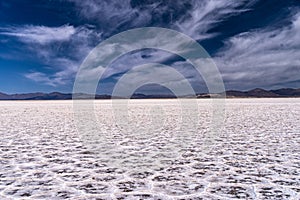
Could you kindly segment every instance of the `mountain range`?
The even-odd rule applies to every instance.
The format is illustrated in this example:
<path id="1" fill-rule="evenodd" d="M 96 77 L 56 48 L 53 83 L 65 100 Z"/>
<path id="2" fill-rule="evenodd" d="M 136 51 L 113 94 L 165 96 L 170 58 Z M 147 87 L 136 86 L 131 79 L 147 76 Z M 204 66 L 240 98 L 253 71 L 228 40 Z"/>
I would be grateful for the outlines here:
<path id="1" fill-rule="evenodd" d="M 266 90 L 259 88 L 257 88 L 252 90 L 246 91 L 230 90 L 226 91 L 226 98 L 271 98 L 294 97 L 300 97 L 300 88 L 296 89 L 290 88 L 285 88 L 274 90 Z M 13 94 L 6 94 L 0 92 L 0 100 L 68 100 L 72 99 L 72 93 L 62 93 L 58 92 L 46 93 L 37 92 L 37 93 Z M 174 95 L 152 94 L 150 95 L 146 94 L 135 93 L 129 98 L 136 99 L 141 99 L 164 98 L 178 98 Z M 94 96 L 82 93 L 80 94 L 76 94 L 76 99 L 93 99 Z M 96 95 L 94 99 L 101 99 L 122 98 L 126 97 L 113 97 L 110 95 Z M 202 94 L 196 94 L 197 98 L 209 98 L 214 96 L 218 94 L 200 93 Z M 196 96 L 182 96 L 182 98 L 192 98 Z"/>

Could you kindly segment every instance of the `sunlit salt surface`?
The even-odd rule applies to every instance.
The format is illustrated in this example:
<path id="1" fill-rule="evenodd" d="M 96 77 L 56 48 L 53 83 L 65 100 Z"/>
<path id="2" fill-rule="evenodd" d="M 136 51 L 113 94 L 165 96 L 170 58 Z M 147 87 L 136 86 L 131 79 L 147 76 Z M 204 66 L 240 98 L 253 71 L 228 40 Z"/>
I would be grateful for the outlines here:
<path id="1" fill-rule="evenodd" d="M 0 199 L 141 199 L 300 199 L 300 99 L 234 99 L 226 100 L 226 109 L 225 126 L 217 136 L 209 148 L 204 148 L 205 141 L 211 121 L 211 102 L 207 99 L 197 101 L 199 106 L 199 123 L 195 127 L 185 130 L 184 137 L 180 138 L 180 118 L 181 112 L 176 100 L 132 100 L 128 107 L 130 115 L 129 131 L 122 130 L 119 124 L 115 123 L 110 100 L 100 100 L 95 102 L 95 111 L 99 125 L 99 134 L 104 134 L 108 136 L 105 141 L 113 148 L 101 151 L 92 149 L 85 140 L 84 133 L 77 132 L 73 112 L 72 101 L 0 101 L 0 132 L 1 136 L 0 145 Z M 148 116 L 154 104 L 165 114 L 163 119 Z M 169 144 L 174 142 L 174 137 L 177 142 L 176 152 L 169 152 L 165 151 Z M 148 163 L 149 167 L 143 165 Z"/>

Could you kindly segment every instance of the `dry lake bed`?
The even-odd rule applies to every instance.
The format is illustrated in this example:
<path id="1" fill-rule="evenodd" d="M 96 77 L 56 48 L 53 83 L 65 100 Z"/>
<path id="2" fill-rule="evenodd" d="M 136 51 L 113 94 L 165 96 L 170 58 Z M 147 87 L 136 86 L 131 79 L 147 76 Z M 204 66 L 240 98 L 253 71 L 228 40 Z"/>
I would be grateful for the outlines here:
<path id="1" fill-rule="evenodd" d="M 212 125 L 212 105 L 209 99 L 195 100 L 198 105 L 198 111 L 184 117 L 181 107 L 176 100 L 130 100 L 128 107 L 128 121 L 119 122 L 124 116 L 111 106 L 111 100 L 95 100 L 95 117 L 97 121 L 97 129 L 90 127 L 77 131 L 78 122 L 84 127 L 85 114 L 75 120 L 72 101 L 0 101 L 0 199 L 140 199 L 300 199 L 300 99 L 288 99 L 227 99 L 225 107 L 224 126 L 215 133 L 210 132 Z M 191 119 L 196 116 L 199 120 Z M 116 111 L 114 116 L 112 110 Z"/>

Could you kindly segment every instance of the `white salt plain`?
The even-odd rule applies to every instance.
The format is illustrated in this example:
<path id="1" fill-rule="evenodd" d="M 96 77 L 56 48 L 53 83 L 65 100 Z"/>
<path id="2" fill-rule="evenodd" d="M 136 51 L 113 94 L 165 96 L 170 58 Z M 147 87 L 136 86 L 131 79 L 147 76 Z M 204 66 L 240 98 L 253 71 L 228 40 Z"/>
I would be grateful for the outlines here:
<path id="1" fill-rule="evenodd" d="M 72 101 L 0 101 L 0 199 L 280 199 L 300 199 L 300 99 L 232 99 L 226 100 L 226 113 L 224 127 L 215 137 L 214 141 L 208 149 L 203 148 L 210 124 L 211 106 L 209 99 L 197 100 L 199 107 L 199 123 L 189 132 L 186 128 L 183 139 L 179 137 L 182 133 L 178 127 L 180 123 L 180 107 L 175 100 L 131 100 L 128 109 L 131 114 L 130 125 L 134 125 L 127 133 L 115 123 L 110 100 L 103 100 L 95 101 L 96 116 L 99 122 L 99 134 L 107 135 L 105 140 L 110 148 L 94 151 L 85 141 L 84 133 L 77 132 L 73 112 Z M 160 111 L 164 113 L 164 120 L 158 117 L 154 129 L 149 121 L 157 119 L 148 116 L 154 104 L 157 108 L 161 104 Z M 175 152 L 166 152 L 169 143 L 176 143 Z M 99 141 L 100 149 L 103 143 Z"/>

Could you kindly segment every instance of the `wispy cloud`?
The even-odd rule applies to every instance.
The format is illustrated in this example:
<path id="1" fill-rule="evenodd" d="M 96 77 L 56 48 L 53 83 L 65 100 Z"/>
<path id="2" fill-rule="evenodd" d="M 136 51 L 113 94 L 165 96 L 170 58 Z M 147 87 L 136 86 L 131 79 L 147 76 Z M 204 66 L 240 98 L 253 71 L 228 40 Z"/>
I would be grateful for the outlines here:
<path id="1" fill-rule="evenodd" d="M 16 38 L 21 42 L 25 44 L 19 51 L 24 52 L 24 47 L 28 53 L 27 56 L 35 61 L 39 60 L 41 66 L 39 71 L 32 71 L 24 74 L 25 77 L 33 81 L 52 86 L 56 86 L 70 84 L 74 78 L 82 60 L 86 57 L 89 52 L 101 39 L 101 33 L 96 31 L 91 27 L 84 26 L 74 27 L 69 25 L 65 25 L 60 27 L 50 27 L 42 26 L 24 25 L 26 26 L 21 26 L 0 28 L 0 34 L 5 35 L 8 37 Z M 45 67 L 48 72 L 44 73 Z M 25 56 L 23 52 L 22 54 L 23 58 Z"/>
<path id="2" fill-rule="evenodd" d="M 24 76 L 32 80 L 54 86 L 66 84 L 73 79 L 80 64 L 94 46 L 104 38 L 116 32 L 136 27 L 147 26 L 152 24 L 159 23 L 164 26 L 164 22 L 162 20 L 167 13 L 170 17 L 169 21 L 165 23 L 166 26 L 187 34 L 198 40 L 213 37 L 216 33 L 208 34 L 209 29 L 226 17 L 242 12 L 249 8 L 252 4 L 242 1 L 237 2 L 232 0 L 214 1 L 209 0 L 199 1 L 174 1 L 172 5 L 161 2 L 147 2 L 134 4 L 132 1 L 103 1 L 89 0 L 85 1 L 73 0 L 67 0 L 74 3 L 79 9 L 80 14 L 89 20 L 92 20 L 98 23 L 97 31 L 90 27 L 83 26 L 79 27 L 68 25 L 57 27 L 36 26 L 28 25 L 17 27 L 8 27 L 0 29 L 2 35 L 14 37 L 23 42 L 29 44 L 28 49 L 36 55 L 42 62 L 45 66 L 52 66 L 54 73 L 50 74 L 36 71 L 28 73 Z M 131 54 L 119 59 L 110 69 L 106 74 L 106 77 L 125 72 L 134 66 L 151 62 L 157 62 L 161 63 L 170 58 L 170 54 L 159 51 L 146 51 L 146 52 Z M 98 30 L 103 30 L 103 34 L 99 34 Z M 56 45 L 51 45 L 51 43 L 56 43 Z M 192 73 L 185 72 L 187 75 Z M 62 45 L 61 42 L 67 42 Z"/>
<path id="3" fill-rule="evenodd" d="M 260 87 L 287 87 L 286 83 L 291 82 L 300 81 L 299 75 L 300 73 L 300 53 L 299 49 L 300 45 L 300 13 L 292 17 L 289 25 L 276 29 L 269 27 L 263 29 L 246 32 L 233 37 L 228 40 L 224 49 L 219 52 L 215 59 L 218 65 L 221 70 L 228 87 L 233 88 L 238 88 L 241 86 L 245 88 Z"/>
<path id="4" fill-rule="evenodd" d="M 196 0 L 192 1 L 191 0 L 192 8 L 188 13 L 187 16 L 184 16 L 177 21 L 173 27 L 174 28 L 192 37 L 197 40 L 207 39 L 213 37 L 219 33 L 208 33 L 210 29 L 214 27 L 219 23 L 224 20 L 234 15 L 239 14 L 248 10 L 255 4 L 256 0 L 252 1 L 247 1 L 243 0 L 239 1 L 231 0 L 205 0 L 201 1 Z"/>
<path id="5" fill-rule="evenodd" d="M 106 38 L 118 32 L 137 27 L 154 26 L 160 26 L 180 31 L 199 41 L 214 37 L 220 33 L 211 31 L 218 25 L 236 15 L 252 9 L 258 0 L 243 0 L 239 1 L 231 0 L 205 0 L 201 1 L 195 0 L 174 0 L 171 4 L 166 1 L 133 1 L 128 0 L 122 1 L 114 0 L 108 1 L 88 0 L 84 1 L 78 0 L 64 0 L 73 2 L 81 18 L 80 21 L 89 22 L 95 26 L 88 25 L 74 26 L 68 24 L 57 27 L 26 25 L 0 28 L 0 34 L 4 40 L 13 38 L 22 43 L 22 58 L 28 53 L 37 61 L 41 62 L 41 70 L 26 72 L 25 77 L 38 82 L 53 86 L 65 85 L 72 82 L 81 62 L 95 46 Z M 255 87 L 287 87 L 289 82 L 299 82 L 300 54 L 299 48 L 300 44 L 300 13 L 290 19 L 290 24 L 281 27 L 270 24 L 264 28 L 253 30 L 224 39 L 225 45 L 216 55 L 214 59 L 222 74 L 227 88 L 242 89 L 249 89 Z M 151 62 L 167 63 L 173 55 L 160 51 L 150 50 L 132 53 L 120 58 L 107 70 L 104 78 L 113 78 L 118 79 L 121 75 L 135 66 Z M 180 61 L 170 64 L 188 78 L 190 82 L 203 82 L 185 62 Z M 47 68 L 47 73 L 44 72 L 43 68 Z M 220 38 L 228 37 L 225 35 Z"/>
<path id="6" fill-rule="evenodd" d="M 14 27 L 6 27 L 0 28 L 0 34 L 3 35 L 11 36 L 15 37 L 24 42 L 28 43 L 32 43 L 47 44 L 52 42 L 61 41 L 68 41 L 76 31 L 74 27 L 69 25 L 66 25 L 58 27 L 35 26 L 32 25 L 24 25 L 26 26 Z"/>
<path id="7" fill-rule="evenodd" d="M 79 0 L 66 0 L 72 2 L 76 5 L 81 16 L 88 20 L 93 21 L 94 24 L 97 24 L 98 28 L 102 30 L 106 30 L 104 34 L 108 37 L 113 33 L 119 31 L 120 27 L 125 26 L 122 28 L 131 28 L 135 25 L 142 25 L 152 17 L 148 16 L 141 13 L 137 13 L 137 10 L 132 8 L 130 4 L 130 0 L 121 0 L 123 1 L 113 0 L 109 1 L 87 0 L 83 1 Z"/>
<path id="8" fill-rule="evenodd" d="M 244 0 L 239 1 L 231 0 L 204 0 L 200 1 L 196 0 L 189 1 L 181 0 L 174 0 L 171 4 L 164 1 L 142 1 L 144 2 L 126 0 L 122 1 L 115 0 L 107 1 L 88 0 L 84 1 L 78 0 L 67 0 L 75 3 L 80 11 L 80 14 L 87 19 L 91 20 L 91 19 L 99 23 L 100 27 L 104 27 L 107 35 L 128 29 L 138 27 L 149 26 L 161 26 L 174 29 L 187 34 L 197 40 L 210 38 L 216 35 L 218 33 L 208 33 L 211 28 L 212 28 L 221 21 L 232 16 L 251 9 L 251 7 L 257 0 L 250 1 Z"/>
<path id="9" fill-rule="evenodd" d="M 69 84 L 72 79 L 75 75 L 77 71 L 78 67 L 78 63 L 69 59 L 61 58 L 55 58 L 53 61 L 52 66 L 54 66 L 52 70 L 53 70 L 57 71 L 53 73 L 47 73 L 36 71 L 29 72 L 24 74 L 25 77 L 35 82 L 38 82 L 42 84 L 51 86 L 56 87 Z"/>
<path id="10" fill-rule="evenodd" d="M 53 79 L 46 74 L 41 72 L 34 72 L 30 73 L 26 73 L 24 76 L 29 79 L 33 80 L 37 82 L 43 83 L 43 84 L 51 86 L 55 86 L 60 83 L 60 80 L 55 78 Z"/>

